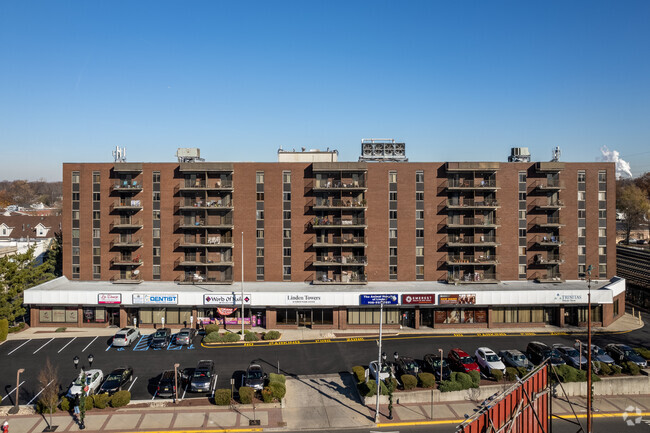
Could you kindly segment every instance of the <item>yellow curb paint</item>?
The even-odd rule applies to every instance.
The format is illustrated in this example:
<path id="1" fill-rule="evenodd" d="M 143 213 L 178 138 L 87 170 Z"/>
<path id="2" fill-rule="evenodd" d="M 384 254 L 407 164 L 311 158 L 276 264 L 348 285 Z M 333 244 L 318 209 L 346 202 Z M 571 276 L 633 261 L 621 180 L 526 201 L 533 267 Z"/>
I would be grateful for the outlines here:
<path id="1" fill-rule="evenodd" d="M 248 432 L 259 432 L 263 431 L 263 428 L 256 428 L 252 429 L 210 429 L 188 430 L 163 430 L 155 431 L 156 430 L 149 431 L 148 429 L 147 433 L 225 433 Z M 125 433 L 142 433 L 140 432 L 122 432 Z"/>

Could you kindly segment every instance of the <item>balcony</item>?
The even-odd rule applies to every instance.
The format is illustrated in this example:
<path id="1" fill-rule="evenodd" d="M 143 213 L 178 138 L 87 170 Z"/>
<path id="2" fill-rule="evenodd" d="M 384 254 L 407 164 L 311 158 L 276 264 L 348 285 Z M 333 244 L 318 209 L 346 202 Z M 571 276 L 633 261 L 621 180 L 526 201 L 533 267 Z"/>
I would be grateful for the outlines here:
<path id="1" fill-rule="evenodd" d="M 315 261 L 312 264 L 315 266 L 367 266 L 367 260 L 366 256 L 317 256 Z"/>
<path id="2" fill-rule="evenodd" d="M 498 218 L 494 219 L 488 218 L 465 218 L 455 219 L 447 218 L 447 228 L 461 228 L 476 227 L 491 228 L 495 228 L 500 226 L 500 221 Z"/>
<path id="3" fill-rule="evenodd" d="M 344 180 L 338 179 L 320 180 L 316 179 L 313 183 L 312 189 L 316 191 L 321 190 L 365 190 L 367 189 L 365 180 Z"/>
<path id="4" fill-rule="evenodd" d="M 110 192 L 119 192 L 132 193 L 134 194 L 140 192 L 142 189 L 142 183 L 135 181 L 130 182 L 125 180 L 123 181 L 114 183 L 110 188 Z"/>
<path id="5" fill-rule="evenodd" d="M 314 228 L 362 228 L 366 227 L 365 218 L 359 218 L 345 219 L 339 218 L 321 217 L 315 217 L 312 222 L 308 223 Z"/>
<path id="6" fill-rule="evenodd" d="M 119 200 L 112 203 L 111 202 L 110 209 L 111 212 L 116 211 L 131 211 L 136 212 L 142 209 L 142 204 L 141 200 Z"/>
<path id="7" fill-rule="evenodd" d="M 544 216 L 539 216 L 533 219 L 532 224 L 540 227 L 553 228 L 558 228 L 564 226 L 562 219 L 558 217 Z"/>
<path id="8" fill-rule="evenodd" d="M 186 248 L 209 247 L 220 247 L 229 248 L 233 247 L 232 238 L 228 236 L 223 236 L 218 235 L 214 236 L 203 237 L 199 239 L 186 239 L 184 238 L 176 241 L 174 247 L 177 248 Z"/>
<path id="9" fill-rule="evenodd" d="M 203 210 L 211 210 L 215 209 L 232 210 L 233 208 L 233 204 L 232 200 L 220 199 L 215 200 L 199 201 L 188 200 L 182 201 L 176 204 L 174 211 L 177 212 L 180 210 L 184 211 Z"/>
<path id="10" fill-rule="evenodd" d="M 110 241 L 110 248 L 140 248 L 143 244 L 142 240 L 138 238 L 126 238 L 118 237 L 120 238 Z"/>
<path id="11" fill-rule="evenodd" d="M 561 283 L 565 281 L 561 273 L 557 272 L 552 273 L 536 273 L 532 276 L 534 280 L 539 283 Z"/>
<path id="12" fill-rule="evenodd" d="M 354 247 L 366 247 L 365 239 L 363 236 L 349 237 L 340 237 L 336 236 L 331 238 L 325 237 L 317 237 L 316 241 L 312 243 L 314 247 L 343 247 L 347 246 Z"/>
<path id="13" fill-rule="evenodd" d="M 446 188 L 450 190 L 494 190 L 499 189 L 496 180 L 487 180 L 481 179 L 477 180 L 471 179 L 448 179 L 446 183 Z"/>
<path id="14" fill-rule="evenodd" d="M 189 275 L 185 274 L 180 277 L 178 277 L 175 281 L 182 285 L 195 284 L 202 284 L 225 285 L 232 284 L 233 280 L 231 275 L 222 274 L 221 276 L 205 276 L 198 274 L 193 274 Z"/>
<path id="15" fill-rule="evenodd" d="M 455 275 L 448 275 L 447 282 L 453 284 L 495 284 L 500 282 L 499 277 L 497 273 L 485 272 L 464 272 L 466 273 Z"/>
<path id="16" fill-rule="evenodd" d="M 565 185 L 563 181 L 557 180 L 551 180 L 546 179 L 542 180 L 537 180 L 533 182 L 532 187 L 533 189 L 544 190 L 558 190 L 565 189 Z"/>
<path id="17" fill-rule="evenodd" d="M 203 229 L 207 228 L 222 229 L 228 229 L 233 227 L 233 222 L 232 218 L 223 218 L 221 219 L 213 219 L 215 220 L 207 219 L 196 219 L 184 221 L 177 222 L 175 225 L 175 230 L 182 229 Z"/>
<path id="18" fill-rule="evenodd" d="M 500 207 L 498 200 L 483 200 L 466 199 L 462 200 L 446 200 L 446 207 L 449 209 L 496 209 Z"/>
<path id="19" fill-rule="evenodd" d="M 222 258 L 216 257 L 212 258 L 200 257 L 191 258 L 188 257 L 184 258 L 175 260 L 175 267 L 189 267 L 208 266 L 206 267 L 215 266 L 221 266 L 219 267 L 228 266 L 233 266 L 233 263 L 231 259 Z"/>
<path id="20" fill-rule="evenodd" d="M 557 235 L 552 235 L 537 235 L 534 239 L 535 243 L 541 246 L 559 246 L 564 244 L 563 238 Z"/>
<path id="21" fill-rule="evenodd" d="M 564 263 L 564 254 L 537 254 L 531 259 L 530 264 L 533 265 L 558 265 Z"/>
<path id="22" fill-rule="evenodd" d="M 110 263 L 111 267 L 136 267 L 142 265 L 143 261 L 139 257 L 133 258 L 116 257 L 111 259 Z"/>
<path id="23" fill-rule="evenodd" d="M 562 200 L 551 200 L 547 198 L 538 198 L 532 202 L 532 207 L 543 210 L 552 210 L 564 208 L 565 206 Z"/>
<path id="24" fill-rule="evenodd" d="M 499 240 L 496 236 L 481 235 L 473 236 L 454 236 L 448 235 L 446 243 L 448 247 L 458 247 L 481 246 L 496 246 L 500 245 Z"/>
<path id="25" fill-rule="evenodd" d="M 317 278 L 312 281 L 312 284 L 317 285 L 336 285 L 347 284 L 360 285 L 367 284 L 367 277 L 365 274 L 349 273 L 349 272 L 344 274 L 324 275 L 326 274 L 317 275 Z"/>
<path id="26" fill-rule="evenodd" d="M 140 229 L 143 227 L 142 220 L 138 219 L 131 219 L 127 220 L 115 219 L 109 226 L 109 230 L 127 230 Z"/>
<path id="27" fill-rule="evenodd" d="M 344 209 L 348 208 L 365 209 L 367 206 L 365 199 L 359 200 L 348 198 L 346 199 L 317 200 L 313 206 L 313 210 L 324 209 Z"/>
<path id="28" fill-rule="evenodd" d="M 202 180 L 197 180 L 193 182 L 186 180 L 179 185 L 176 186 L 174 191 L 175 193 L 182 192 L 209 191 L 231 191 L 233 188 L 233 184 L 231 180 L 212 179 L 208 179 L 208 181 Z"/>
<path id="29" fill-rule="evenodd" d="M 499 263 L 497 257 L 493 255 L 448 255 L 446 260 L 446 264 L 450 266 L 464 266 L 487 265 L 495 265 Z"/>
<path id="30" fill-rule="evenodd" d="M 143 282 L 143 280 L 138 270 L 133 272 L 128 272 L 125 274 L 121 274 L 115 275 L 110 278 L 110 282 L 114 284 L 139 284 Z"/>

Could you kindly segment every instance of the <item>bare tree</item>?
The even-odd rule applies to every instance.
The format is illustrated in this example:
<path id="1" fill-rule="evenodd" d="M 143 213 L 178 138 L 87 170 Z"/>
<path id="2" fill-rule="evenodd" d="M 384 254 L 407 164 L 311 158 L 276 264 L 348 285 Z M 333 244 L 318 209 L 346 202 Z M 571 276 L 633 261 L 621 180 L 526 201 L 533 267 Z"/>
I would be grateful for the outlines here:
<path id="1" fill-rule="evenodd" d="M 43 388 L 39 401 L 44 408 L 46 408 L 50 415 L 47 431 L 53 431 L 57 428 L 52 426 L 52 414 L 58 404 L 59 400 L 58 392 L 59 386 L 57 375 L 57 369 L 47 357 L 43 368 L 39 373 L 38 377 L 39 385 Z"/>

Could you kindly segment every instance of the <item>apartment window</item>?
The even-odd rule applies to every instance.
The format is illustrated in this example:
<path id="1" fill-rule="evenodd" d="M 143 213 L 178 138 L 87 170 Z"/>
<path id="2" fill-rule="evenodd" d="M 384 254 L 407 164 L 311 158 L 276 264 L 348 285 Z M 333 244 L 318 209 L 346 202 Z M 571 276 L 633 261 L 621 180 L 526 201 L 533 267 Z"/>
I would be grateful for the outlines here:
<path id="1" fill-rule="evenodd" d="M 599 227 L 598 232 L 599 237 L 604 237 L 602 238 L 606 237 L 606 228 L 600 228 Z"/>
<path id="2" fill-rule="evenodd" d="M 262 248 L 257 248 L 256 251 L 256 257 L 263 257 L 264 255 L 264 249 Z"/>
<path id="3" fill-rule="evenodd" d="M 585 197 L 586 197 L 585 191 L 578 191 L 578 201 L 585 201 Z"/>
<path id="4" fill-rule="evenodd" d="M 389 229 L 389 238 L 394 239 L 398 238 L 397 237 L 397 229 Z"/>
<path id="5" fill-rule="evenodd" d="M 586 235 L 586 228 L 584 227 L 578 227 L 578 237 L 585 237 Z"/>
<path id="6" fill-rule="evenodd" d="M 286 201 L 291 201 L 291 193 L 289 192 L 284 192 L 283 195 L 283 200 Z"/>
<path id="7" fill-rule="evenodd" d="M 291 182 L 291 173 L 290 171 L 287 171 L 283 172 L 283 183 L 288 184 L 292 183 Z"/>
<path id="8" fill-rule="evenodd" d="M 524 246 L 519 246 L 518 248 L 518 252 L 520 256 L 525 256 L 526 254 L 526 247 Z"/>
<path id="9" fill-rule="evenodd" d="M 582 245 L 579 245 L 578 248 L 578 255 L 586 255 L 586 246 Z"/>
<path id="10" fill-rule="evenodd" d="M 154 238 L 160 238 L 160 228 L 156 228 L 152 229 L 152 234 Z"/>
<path id="11" fill-rule="evenodd" d="M 286 229 L 284 230 L 283 231 L 283 237 L 286 239 L 291 239 L 291 231 L 290 229 Z"/>
<path id="12" fill-rule="evenodd" d="M 519 229 L 519 237 L 526 237 L 526 229 Z"/>
<path id="13" fill-rule="evenodd" d="M 392 257 L 397 257 L 397 248 L 393 247 L 390 247 L 389 250 L 389 256 Z"/>
<path id="14" fill-rule="evenodd" d="M 522 171 L 521 170 L 518 174 L 520 184 L 521 183 L 525 183 L 527 181 L 527 177 L 526 172 Z"/>
<path id="15" fill-rule="evenodd" d="M 392 280 L 397 279 L 397 266 L 389 266 L 389 278 Z"/>
<path id="16" fill-rule="evenodd" d="M 256 200 L 259 201 L 264 201 L 264 193 L 257 193 L 256 196 Z"/>
<path id="17" fill-rule="evenodd" d="M 256 223 L 257 221 L 256 240 L 258 246 L 263 246 L 264 238 L 264 228 L 264 188 L 265 190 L 264 181 L 264 172 L 258 171 L 256 174 Z M 262 255 L 257 257 L 257 264 L 256 279 L 260 281 L 264 280 L 265 271 L 264 270 L 264 248 L 259 248 Z M 285 198 L 283 193 L 283 199 Z"/>
<path id="18" fill-rule="evenodd" d="M 72 279 L 80 279 L 80 258 L 79 240 L 80 232 L 79 228 L 73 228 L 71 231 L 73 248 L 72 249 L 72 263 L 74 264 L 72 267 Z M 80 225 L 79 215 L 80 215 L 79 211 L 74 211 L 80 209 L 80 194 L 77 192 L 71 192 L 72 200 L 72 209 L 74 209 L 72 215 L 72 227 L 79 227 Z M 80 173 L 76 171 L 71 172 L 72 184 L 72 191 L 79 191 L 80 187 Z"/>
<path id="19" fill-rule="evenodd" d="M 586 218 L 586 211 L 584 210 L 578 210 L 578 217 L 579 219 L 583 219 Z"/>
<path id="20" fill-rule="evenodd" d="M 424 193 L 422 192 L 416 192 L 416 201 L 423 201 L 424 199 Z"/>
<path id="21" fill-rule="evenodd" d="M 578 181 L 579 183 L 583 183 L 586 182 L 586 173 L 583 171 L 579 171 L 578 174 Z"/>
<path id="22" fill-rule="evenodd" d="M 94 229 L 93 228 L 92 233 L 93 238 L 100 238 L 101 236 L 101 234 L 100 229 Z"/>
<path id="23" fill-rule="evenodd" d="M 526 266 L 525 264 L 522 264 L 518 265 L 518 270 L 520 275 L 525 275 L 526 273 Z"/>
<path id="24" fill-rule="evenodd" d="M 256 231 L 256 237 L 259 239 L 263 239 L 264 237 L 264 230 L 261 229 Z"/>
<path id="25" fill-rule="evenodd" d="M 80 181 L 80 173 L 77 171 L 73 171 L 71 175 L 72 179 L 72 183 L 79 183 Z"/>
<path id="26" fill-rule="evenodd" d="M 416 183 L 423 183 L 424 181 L 424 172 L 422 171 L 416 171 Z"/>
<path id="27" fill-rule="evenodd" d="M 606 199 L 606 192 L 604 191 L 599 191 L 598 194 L 598 200 L 601 201 L 605 201 Z"/>
<path id="28" fill-rule="evenodd" d="M 606 210 L 600 209 L 599 208 L 598 215 L 599 219 L 603 219 L 606 218 Z"/>
<path id="29" fill-rule="evenodd" d="M 389 174 L 389 183 L 396 183 L 397 181 L 397 172 L 395 171 L 390 171 Z"/>
<path id="30" fill-rule="evenodd" d="M 416 220 L 420 220 L 424 219 L 424 210 L 416 210 Z"/>
<path id="31" fill-rule="evenodd" d="M 606 277 L 607 275 L 607 265 L 605 264 L 599 264 L 599 277 Z"/>
<path id="32" fill-rule="evenodd" d="M 607 178 L 606 176 L 606 172 L 602 171 L 599 171 L 598 175 L 598 179 L 599 183 L 606 182 Z"/>
<path id="33" fill-rule="evenodd" d="M 397 201 L 397 192 L 389 192 L 389 201 Z"/>
<path id="34" fill-rule="evenodd" d="M 256 219 L 259 220 L 264 220 L 264 211 L 262 210 L 257 210 L 256 213 Z"/>
<path id="35" fill-rule="evenodd" d="M 424 255 L 424 247 L 416 247 L 416 256 L 419 257 L 423 257 Z"/>
<path id="36" fill-rule="evenodd" d="M 424 275 L 424 265 L 416 265 L 416 279 L 423 279 Z M 420 277 L 422 278 L 417 278 Z"/>
<path id="37" fill-rule="evenodd" d="M 423 238 L 424 236 L 424 229 L 416 229 L 416 238 Z"/>
<path id="38" fill-rule="evenodd" d="M 525 201 L 526 199 L 526 193 L 524 192 L 519 192 L 518 197 L 520 202 L 521 201 Z"/>
<path id="39" fill-rule="evenodd" d="M 257 172 L 256 175 L 256 183 L 259 184 L 263 184 L 264 182 L 264 172 Z"/>
<path id="40" fill-rule="evenodd" d="M 607 250 L 606 246 L 599 246 L 598 251 L 599 249 L 599 255 L 603 256 L 606 255 L 606 250 Z"/>
<path id="41" fill-rule="evenodd" d="M 389 219 L 395 220 L 396 218 L 397 220 L 397 211 L 389 211 Z"/>

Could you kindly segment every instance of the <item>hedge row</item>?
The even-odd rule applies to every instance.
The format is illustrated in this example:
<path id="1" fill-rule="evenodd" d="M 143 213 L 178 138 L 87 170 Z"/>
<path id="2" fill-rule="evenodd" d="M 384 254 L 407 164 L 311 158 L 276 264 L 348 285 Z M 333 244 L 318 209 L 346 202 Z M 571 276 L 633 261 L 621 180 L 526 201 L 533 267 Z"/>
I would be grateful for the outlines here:
<path id="1" fill-rule="evenodd" d="M 219 325 L 208 325 L 205 327 L 206 333 L 203 339 L 203 343 L 213 343 L 236 342 L 241 340 L 241 330 L 237 333 L 232 333 L 228 332 L 219 334 Z M 275 340 L 279 339 L 281 335 L 278 331 L 273 330 L 262 334 L 262 340 Z M 257 334 L 249 330 L 245 330 L 244 337 L 244 341 L 250 342 L 253 341 L 257 341 L 260 339 Z"/>
<path id="2" fill-rule="evenodd" d="M 89 411 L 94 408 L 103 409 L 109 406 L 115 408 L 126 406 L 131 401 L 131 395 L 129 391 L 121 390 L 112 395 L 107 394 L 105 393 L 92 395 L 85 398 L 85 410 Z M 61 411 L 68 412 L 73 411 L 75 398 L 63 397 L 58 406 Z M 39 413 L 49 413 L 49 411 L 40 399 L 36 404 L 35 410 Z"/>
<path id="3" fill-rule="evenodd" d="M 446 380 L 441 382 L 439 388 L 441 392 L 445 392 L 458 391 L 473 388 L 478 388 L 480 381 L 480 373 L 476 371 L 471 371 L 469 374 L 460 372 L 452 372 L 451 375 L 450 380 Z"/>
<path id="4" fill-rule="evenodd" d="M 642 348 L 635 348 L 634 350 L 641 356 L 645 359 L 648 360 L 650 360 L 650 349 Z"/>
<path id="5" fill-rule="evenodd" d="M 264 387 L 261 392 L 261 396 L 264 402 L 280 401 L 286 394 L 286 387 L 285 383 L 286 379 L 285 375 L 270 373 L 267 386 Z M 214 394 L 214 401 L 216 405 L 225 406 L 230 404 L 231 398 L 231 389 L 217 389 Z M 243 386 L 239 388 L 239 401 L 243 404 L 251 404 L 255 395 L 255 390 L 252 388 Z"/>
<path id="6" fill-rule="evenodd" d="M 219 343 L 228 342 L 236 342 L 241 340 L 240 335 L 235 333 L 225 333 L 221 334 L 217 331 L 213 331 L 204 337 L 203 342 L 208 343 L 214 343 L 221 342 Z"/>
<path id="7" fill-rule="evenodd" d="M 8 320 L 5 318 L 1 319 L 0 320 L 0 341 L 5 341 L 7 338 L 9 331 L 9 327 Z"/>

